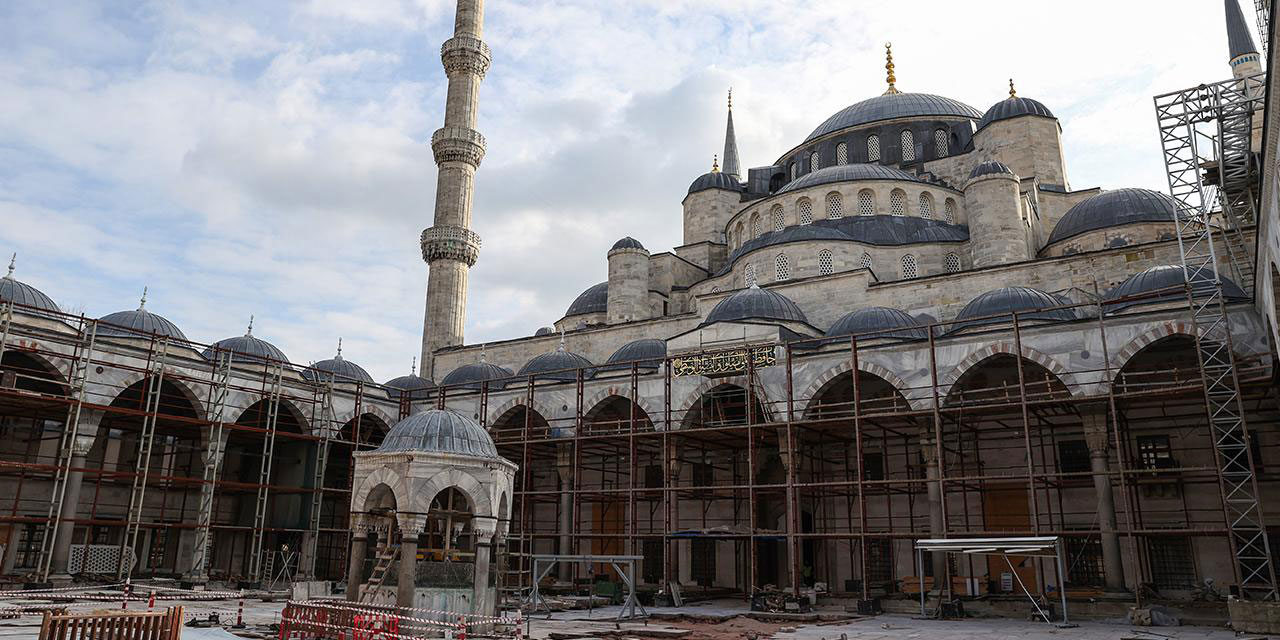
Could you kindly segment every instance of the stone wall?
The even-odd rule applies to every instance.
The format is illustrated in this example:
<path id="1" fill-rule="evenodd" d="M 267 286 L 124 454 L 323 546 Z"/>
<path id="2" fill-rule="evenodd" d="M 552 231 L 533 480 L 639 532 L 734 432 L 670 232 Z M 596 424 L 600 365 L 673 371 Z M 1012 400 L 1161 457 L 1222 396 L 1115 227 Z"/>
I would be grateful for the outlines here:
<path id="1" fill-rule="evenodd" d="M 1024 177 L 1035 177 L 1040 183 L 1057 185 L 1069 188 L 1061 140 L 1061 127 L 1056 119 L 1028 115 L 992 122 L 974 135 L 974 155 L 983 160 L 997 160 L 1007 165 L 1018 175 Z"/>
<path id="2" fill-rule="evenodd" d="M 1008 174 L 989 174 L 973 179 L 966 187 L 965 197 L 969 218 L 970 239 L 969 248 L 974 267 L 982 267 L 1019 262 L 1027 259 L 1027 229 L 1019 213 L 1020 202 L 1018 178 Z"/>
<path id="3" fill-rule="evenodd" d="M 728 220 L 738 208 L 742 198 L 741 193 L 723 189 L 708 189 L 694 193 L 688 194 L 683 202 L 683 244 L 688 245 L 706 241 L 724 243 L 723 233 Z"/>
<path id="4" fill-rule="evenodd" d="M 650 256 L 647 250 L 636 248 L 620 248 L 612 250 L 608 253 L 608 271 L 609 293 L 607 303 L 607 320 L 609 324 L 614 324 L 649 319 L 652 310 L 649 297 L 650 281 Z"/>
<path id="5" fill-rule="evenodd" d="M 1176 240 L 1176 225 L 1172 222 L 1166 223 L 1141 223 L 1096 230 L 1066 238 L 1044 248 L 1043 256 L 1065 256 L 1111 248 L 1115 248 L 1167 240 Z"/>

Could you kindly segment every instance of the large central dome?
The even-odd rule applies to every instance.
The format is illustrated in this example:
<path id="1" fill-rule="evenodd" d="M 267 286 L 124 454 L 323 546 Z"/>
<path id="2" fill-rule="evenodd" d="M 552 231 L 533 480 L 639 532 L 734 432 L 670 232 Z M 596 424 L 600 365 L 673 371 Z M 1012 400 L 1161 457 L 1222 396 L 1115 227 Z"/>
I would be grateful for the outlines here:
<path id="1" fill-rule="evenodd" d="M 920 93 L 890 93 L 858 102 L 845 108 L 833 115 L 815 129 L 804 141 L 807 142 L 833 132 L 874 122 L 898 118 L 924 116 L 968 118 L 974 120 L 982 119 L 983 113 L 968 105 L 946 97 Z"/>

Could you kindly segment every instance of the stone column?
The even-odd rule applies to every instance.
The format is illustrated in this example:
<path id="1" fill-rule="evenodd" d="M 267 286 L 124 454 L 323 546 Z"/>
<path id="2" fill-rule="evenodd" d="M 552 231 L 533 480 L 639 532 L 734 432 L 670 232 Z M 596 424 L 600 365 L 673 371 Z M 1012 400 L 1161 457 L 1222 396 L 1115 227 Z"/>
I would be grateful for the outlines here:
<path id="1" fill-rule="evenodd" d="M 1107 424 L 1108 410 L 1107 405 L 1085 405 L 1081 410 L 1086 442 L 1090 452 L 1090 465 L 1097 498 L 1098 519 L 1101 536 L 1105 590 L 1109 592 L 1122 592 L 1126 591 L 1123 561 L 1119 539 L 1113 491 L 1110 475 L 1108 450 L 1110 437 Z"/>
<path id="2" fill-rule="evenodd" d="M 560 535 L 558 549 L 559 555 L 572 555 L 576 553 L 573 548 L 572 535 L 574 519 L 572 490 L 574 483 L 574 472 L 572 450 L 569 444 L 559 444 L 557 448 L 557 469 L 560 486 L 560 516 L 559 529 Z M 574 565 L 567 563 L 560 563 L 557 568 L 557 574 L 561 580 L 569 580 L 572 575 Z"/>
<path id="3" fill-rule="evenodd" d="M 945 524 L 943 516 L 942 501 L 941 473 L 937 449 L 932 426 L 921 427 L 921 450 L 925 465 L 930 528 L 930 535 L 935 538 L 946 537 Z M 946 572 L 946 553 L 934 552 L 930 554 L 934 580 L 934 590 L 942 594 L 948 586 Z"/>
<path id="4" fill-rule="evenodd" d="M 95 442 L 98 429 L 103 413 L 95 411 L 82 411 L 78 425 L 68 425 L 67 428 L 76 429 L 69 463 L 70 469 L 66 478 L 65 490 L 54 540 L 52 563 L 50 568 L 51 574 L 63 579 L 69 579 L 69 558 L 84 474 L 82 470 L 87 464 L 87 456 Z"/>
<path id="5" fill-rule="evenodd" d="M 349 552 L 347 576 L 346 600 L 356 602 L 360 600 L 360 588 L 364 580 L 364 564 L 367 553 L 369 531 L 363 515 L 356 514 L 351 517 L 352 542 Z"/>
<path id="6" fill-rule="evenodd" d="M 489 578 L 491 555 L 491 544 L 495 542 L 496 521 L 492 518 L 484 518 L 478 517 L 473 520 L 475 547 L 474 582 L 473 593 L 473 612 L 480 615 L 492 616 L 496 614 L 496 601 L 492 596 Z"/>
<path id="7" fill-rule="evenodd" d="M 426 520 L 425 515 L 415 514 L 397 514 L 397 520 L 401 533 L 401 540 L 397 587 L 397 606 L 403 608 L 412 608 L 414 604 L 418 539 L 425 528 Z"/>

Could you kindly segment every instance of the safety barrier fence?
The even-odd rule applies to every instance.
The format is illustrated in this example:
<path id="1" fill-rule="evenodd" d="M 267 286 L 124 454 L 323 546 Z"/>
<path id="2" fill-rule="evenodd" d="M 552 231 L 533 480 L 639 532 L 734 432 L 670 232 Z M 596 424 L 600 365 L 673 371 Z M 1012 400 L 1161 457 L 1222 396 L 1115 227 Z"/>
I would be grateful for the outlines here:
<path id="1" fill-rule="evenodd" d="M 319 637 L 337 640 L 399 640 L 437 634 L 461 638 L 481 632 L 490 637 L 520 637 L 523 624 L 521 616 L 512 617 L 489 616 L 428 609 L 381 606 L 322 600 L 289 601 L 281 615 L 279 640 L 311 640 Z"/>

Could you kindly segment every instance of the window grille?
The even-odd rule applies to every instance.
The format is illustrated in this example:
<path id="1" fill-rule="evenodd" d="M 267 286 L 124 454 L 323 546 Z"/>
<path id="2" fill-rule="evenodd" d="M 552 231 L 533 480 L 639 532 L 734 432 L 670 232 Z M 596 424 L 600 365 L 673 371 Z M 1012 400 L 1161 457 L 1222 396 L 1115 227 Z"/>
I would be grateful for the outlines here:
<path id="1" fill-rule="evenodd" d="M 744 276 L 744 286 L 749 287 L 756 284 L 756 273 L 754 265 L 749 264 L 745 267 Z"/>
<path id="2" fill-rule="evenodd" d="M 1167 435 L 1147 435 L 1137 437 L 1136 441 L 1139 458 L 1142 468 L 1152 470 L 1172 468 L 1178 466 L 1172 455 L 1170 440 Z"/>
<path id="3" fill-rule="evenodd" d="M 868 253 L 864 252 L 859 259 L 859 263 L 862 268 L 871 269 L 872 267 L 872 258 Z"/>
<path id="4" fill-rule="evenodd" d="M 750 222 L 750 227 L 751 235 L 752 239 L 757 238 L 761 235 L 760 220 L 758 215 L 753 215 Z"/>
<path id="5" fill-rule="evenodd" d="M 959 272 L 961 269 L 961 261 L 959 255 L 955 253 L 948 253 L 945 257 L 945 270 L 950 273 Z"/>
<path id="6" fill-rule="evenodd" d="M 868 190 L 864 190 L 858 193 L 858 210 L 860 215 L 873 215 L 875 212 L 873 191 Z"/>
<path id="7" fill-rule="evenodd" d="M 809 157 L 810 171 L 817 171 L 820 167 L 819 156 L 818 152 L 811 152 Z"/>
<path id="8" fill-rule="evenodd" d="M 909 130 L 902 130 L 900 137 L 902 160 L 904 162 L 910 162 L 915 161 L 916 157 L 914 145 L 914 138 L 913 133 Z"/>
<path id="9" fill-rule="evenodd" d="M 867 565 L 865 573 L 868 582 L 877 586 L 881 586 L 893 580 L 892 566 L 893 562 L 891 541 L 887 539 L 864 539 L 867 549 Z"/>
<path id="10" fill-rule="evenodd" d="M 839 165 L 843 165 L 848 164 L 848 147 L 847 143 L 842 142 L 837 145 L 836 152 L 836 163 Z"/>
<path id="11" fill-rule="evenodd" d="M 921 193 L 919 200 L 919 214 L 921 218 L 928 219 L 932 219 L 933 213 L 933 201 L 931 196 L 927 193 Z"/>
<path id="12" fill-rule="evenodd" d="M 947 198 L 944 205 L 944 213 L 945 221 L 949 224 L 955 224 L 956 218 L 956 204 L 954 200 L 950 198 Z"/>
<path id="13" fill-rule="evenodd" d="M 806 199 L 802 199 L 797 203 L 798 219 L 799 224 L 810 224 L 813 219 L 812 209 L 813 209 L 811 200 Z"/>
<path id="14" fill-rule="evenodd" d="M 789 270 L 789 258 L 784 254 L 779 254 L 775 260 L 775 280 L 780 281 L 788 280 L 790 275 Z"/>
<path id="15" fill-rule="evenodd" d="M 770 214 L 772 230 L 779 231 L 783 229 L 785 225 L 785 222 L 782 207 L 775 205 L 771 210 Z"/>
<path id="16" fill-rule="evenodd" d="M 867 142 L 868 160 L 871 162 L 875 162 L 879 161 L 881 156 L 880 149 L 880 143 L 878 135 L 873 134 L 868 137 Z"/>
<path id="17" fill-rule="evenodd" d="M 949 149 L 948 135 L 945 129 L 936 129 L 934 133 L 935 156 L 939 158 L 947 156 Z"/>
<path id="18" fill-rule="evenodd" d="M 914 278 L 918 276 L 917 262 L 915 257 L 910 254 L 902 256 L 902 276 L 907 279 Z"/>
<path id="19" fill-rule="evenodd" d="M 819 271 L 821 275 L 829 275 L 834 272 L 833 263 L 833 255 L 831 251 L 823 249 L 819 254 Z"/>
<path id="20" fill-rule="evenodd" d="M 794 181 L 797 176 L 797 168 L 794 162 L 790 164 L 789 169 L 790 179 Z"/>
<path id="21" fill-rule="evenodd" d="M 891 214 L 895 216 L 905 216 L 905 193 L 900 190 L 895 190 L 891 192 L 890 205 Z"/>
<path id="22" fill-rule="evenodd" d="M 827 196 L 827 219 L 839 219 L 843 217 L 843 205 L 842 196 L 838 193 L 832 193 Z"/>
<path id="23" fill-rule="evenodd" d="M 1104 586 L 1103 562 L 1101 540 L 1092 536 L 1084 536 L 1078 537 L 1072 536 L 1065 539 L 1065 548 L 1068 559 L 1068 587 L 1100 587 Z"/>
<path id="24" fill-rule="evenodd" d="M 1161 536 L 1148 542 L 1148 552 L 1153 581 L 1158 589 L 1178 589 L 1198 586 L 1192 554 L 1191 538 L 1183 536 Z"/>

